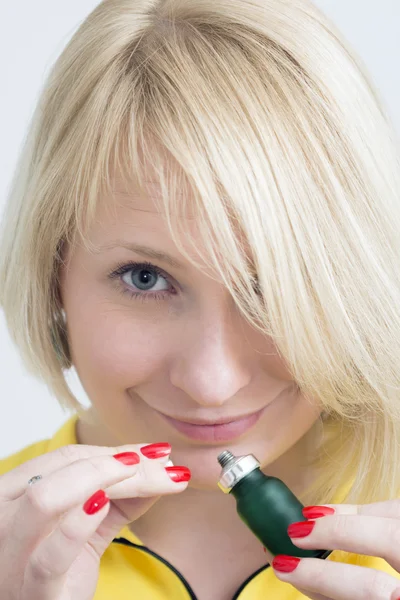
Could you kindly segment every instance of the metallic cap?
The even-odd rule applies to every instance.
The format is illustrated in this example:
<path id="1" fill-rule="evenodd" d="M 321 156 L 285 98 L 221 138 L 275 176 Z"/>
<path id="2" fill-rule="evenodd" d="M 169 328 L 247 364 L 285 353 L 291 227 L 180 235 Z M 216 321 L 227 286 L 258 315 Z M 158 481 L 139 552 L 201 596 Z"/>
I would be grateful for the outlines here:
<path id="1" fill-rule="evenodd" d="M 260 467 L 260 464 L 254 455 L 251 454 L 237 457 L 227 450 L 226 450 L 220 454 L 217 459 L 219 463 L 223 468 L 219 479 L 218 486 L 224 493 L 229 493 L 236 484 L 247 475 L 254 470 Z"/>

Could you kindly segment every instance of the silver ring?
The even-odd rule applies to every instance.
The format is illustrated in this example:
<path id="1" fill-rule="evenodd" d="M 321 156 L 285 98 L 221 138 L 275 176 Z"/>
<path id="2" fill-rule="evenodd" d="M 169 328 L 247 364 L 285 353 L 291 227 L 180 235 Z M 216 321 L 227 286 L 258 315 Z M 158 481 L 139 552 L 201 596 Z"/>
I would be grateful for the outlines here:
<path id="1" fill-rule="evenodd" d="M 28 485 L 32 485 L 38 481 L 42 479 L 42 475 L 37 475 L 28 480 Z"/>

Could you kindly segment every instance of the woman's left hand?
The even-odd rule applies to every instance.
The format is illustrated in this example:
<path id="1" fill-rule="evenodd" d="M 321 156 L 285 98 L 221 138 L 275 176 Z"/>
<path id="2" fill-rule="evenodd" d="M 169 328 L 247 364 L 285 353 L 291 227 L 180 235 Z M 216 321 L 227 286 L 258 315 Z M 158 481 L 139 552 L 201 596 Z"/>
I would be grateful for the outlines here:
<path id="1" fill-rule="evenodd" d="M 310 520 L 301 523 L 295 532 L 297 523 L 290 526 L 288 532 L 293 544 L 303 549 L 323 548 L 329 550 L 336 550 L 382 558 L 396 571 L 400 573 L 400 500 L 360 505 L 329 504 L 322 507 L 306 507 L 303 511 L 304 517 Z M 302 593 L 313 600 L 400 600 L 400 581 L 387 573 L 375 569 L 314 558 L 296 558 L 277 555 L 272 562 L 275 574 L 280 580 L 290 583 Z M 323 516 L 320 511 L 326 507 L 334 509 L 334 513 Z M 304 537 L 299 537 L 300 533 L 302 528 Z M 307 527 L 311 532 L 306 532 Z"/>

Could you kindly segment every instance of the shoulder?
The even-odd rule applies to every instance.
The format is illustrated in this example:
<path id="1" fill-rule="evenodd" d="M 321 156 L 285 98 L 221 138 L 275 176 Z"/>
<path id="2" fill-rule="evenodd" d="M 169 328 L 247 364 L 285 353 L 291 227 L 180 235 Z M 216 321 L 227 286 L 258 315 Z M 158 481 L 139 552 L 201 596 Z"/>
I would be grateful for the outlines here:
<path id="1" fill-rule="evenodd" d="M 50 452 L 64 446 L 77 443 L 75 428 L 78 415 L 75 414 L 66 421 L 55 433 L 52 437 L 31 444 L 16 452 L 4 458 L 0 459 L 0 475 L 1 475 L 15 468 L 21 464 L 40 455 Z"/>

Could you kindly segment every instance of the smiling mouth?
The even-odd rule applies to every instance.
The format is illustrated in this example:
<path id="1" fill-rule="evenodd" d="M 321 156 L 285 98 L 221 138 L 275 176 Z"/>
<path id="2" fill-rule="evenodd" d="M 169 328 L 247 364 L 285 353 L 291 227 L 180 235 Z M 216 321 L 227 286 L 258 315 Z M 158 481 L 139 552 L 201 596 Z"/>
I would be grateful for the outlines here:
<path id="1" fill-rule="evenodd" d="M 226 442 L 237 438 L 244 434 L 255 425 L 260 418 L 267 407 L 264 407 L 253 414 L 236 417 L 228 417 L 217 419 L 212 422 L 199 419 L 194 419 L 190 421 L 174 418 L 159 412 L 161 416 L 168 424 L 188 438 L 195 440 L 206 442 Z"/>

